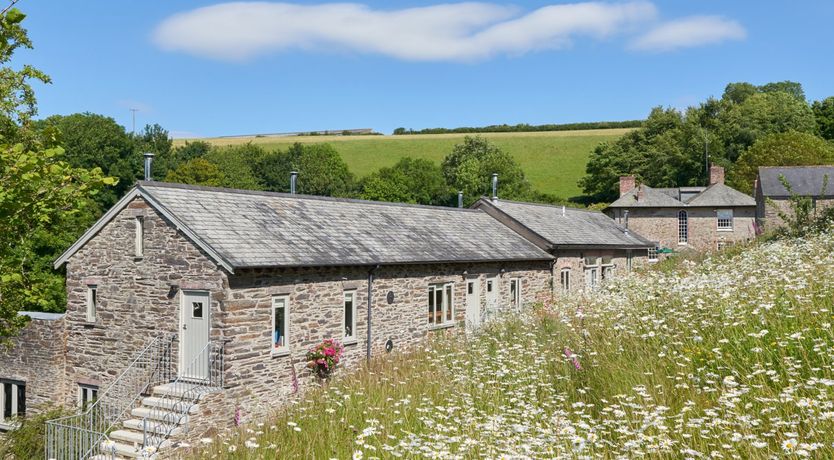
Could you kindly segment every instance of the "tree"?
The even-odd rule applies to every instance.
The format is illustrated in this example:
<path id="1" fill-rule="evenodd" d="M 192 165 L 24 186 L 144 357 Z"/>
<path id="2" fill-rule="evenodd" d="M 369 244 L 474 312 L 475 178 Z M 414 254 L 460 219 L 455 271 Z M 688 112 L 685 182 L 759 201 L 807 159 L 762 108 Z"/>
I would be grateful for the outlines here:
<path id="1" fill-rule="evenodd" d="M 213 148 L 202 157 L 217 166 L 224 176 L 221 183 L 223 187 L 253 190 L 266 190 L 263 184 L 253 169 L 268 155 L 262 147 L 248 143 L 243 145 L 220 148 Z"/>
<path id="2" fill-rule="evenodd" d="M 526 179 L 520 166 L 511 155 L 496 146 L 483 137 L 478 136 L 474 137 L 466 136 L 463 143 L 455 145 L 451 153 L 442 162 L 442 172 L 447 184 L 454 190 L 463 191 L 466 202 L 470 204 L 480 197 L 491 193 L 491 178 L 493 173 L 497 173 L 499 178 L 499 196 L 509 199 L 525 200 L 532 195 L 532 187 Z"/>
<path id="3" fill-rule="evenodd" d="M 224 181 L 224 175 L 216 165 L 203 158 L 194 158 L 178 166 L 177 169 L 169 171 L 165 178 L 166 182 L 211 186 L 221 186 Z"/>
<path id="4" fill-rule="evenodd" d="M 822 137 L 829 140 L 834 140 L 834 95 L 821 101 L 815 101 L 812 106 L 819 134 Z"/>
<path id="5" fill-rule="evenodd" d="M 770 134 L 757 141 L 750 149 L 743 153 L 728 175 L 728 183 L 735 188 L 749 194 L 753 192 L 753 183 L 757 175 L 759 166 L 793 166 L 831 164 L 834 160 L 834 146 L 827 142 L 811 134 L 792 131 L 791 132 Z"/>
<path id="6" fill-rule="evenodd" d="M 0 149 L 0 340 L 6 341 L 25 324 L 25 318 L 18 315 L 20 309 L 59 311 L 65 308 L 63 277 L 43 265 L 44 255 L 51 256 L 56 250 L 47 243 L 55 235 L 66 235 L 62 227 L 73 223 L 91 203 L 90 199 L 104 184 L 114 184 L 116 179 L 104 177 L 99 168 L 88 169 L 70 166 L 63 158 L 64 150 L 58 147 L 45 148 L 29 122 L 36 111 L 36 102 L 29 80 L 33 79 L 48 82 L 48 77 L 29 65 L 18 71 L 9 68 L 9 62 L 14 51 L 21 46 L 31 48 L 31 44 L 21 23 L 26 16 L 13 7 L 0 17 L 0 119 L 0 128 L 3 132 Z"/>
<path id="7" fill-rule="evenodd" d="M 452 201 L 452 192 L 446 183 L 440 167 L 433 162 L 425 159 L 415 159 L 406 157 L 399 160 L 394 166 L 382 168 L 366 177 L 360 183 L 360 197 L 364 199 L 381 201 L 411 203 L 430 205 L 449 205 Z"/>
<path id="8" fill-rule="evenodd" d="M 267 155 L 259 164 L 257 169 L 261 180 L 267 190 L 287 193 L 290 189 L 290 172 L 296 170 L 299 174 L 297 181 L 297 192 L 305 194 L 326 196 L 347 197 L 352 195 L 355 187 L 355 180 L 347 165 L 341 158 L 337 151 L 329 144 L 304 144 L 296 143 L 286 151 L 280 151 Z"/>

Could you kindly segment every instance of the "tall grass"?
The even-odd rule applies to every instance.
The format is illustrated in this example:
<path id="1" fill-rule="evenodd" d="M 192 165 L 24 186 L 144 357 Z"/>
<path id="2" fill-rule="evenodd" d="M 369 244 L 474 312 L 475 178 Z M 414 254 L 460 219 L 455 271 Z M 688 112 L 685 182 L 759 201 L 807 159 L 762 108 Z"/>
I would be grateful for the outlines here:
<path id="1" fill-rule="evenodd" d="M 682 261 L 673 269 L 655 270 L 610 284 L 593 296 L 572 298 L 562 304 L 535 307 L 485 326 L 474 338 L 458 332 L 432 338 L 423 350 L 381 358 L 360 371 L 336 379 L 275 416 L 271 421 L 209 440 L 195 455 L 199 458 L 466 458 L 527 457 L 768 458 L 779 456 L 834 458 L 834 337 L 832 330 L 832 298 L 834 294 L 834 235 L 825 235 L 804 240 L 774 241 L 698 261 Z"/>

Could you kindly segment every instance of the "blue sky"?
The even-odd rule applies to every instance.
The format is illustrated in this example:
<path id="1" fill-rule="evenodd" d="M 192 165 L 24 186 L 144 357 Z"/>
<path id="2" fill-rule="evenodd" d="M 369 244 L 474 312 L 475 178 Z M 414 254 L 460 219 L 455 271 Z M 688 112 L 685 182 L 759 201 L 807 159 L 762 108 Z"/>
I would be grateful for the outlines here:
<path id="1" fill-rule="evenodd" d="M 504 123 L 560 123 L 644 118 L 653 105 L 684 107 L 712 95 L 719 96 L 728 82 L 800 81 L 811 100 L 834 96 L 834 40 L 830 39 L 834 2 L 741 1 L 566 3 L 547 1 L 452 4 L 425 2 L 372 1 L 350 5 L 306 2 L 249 4 L 188 1 L 92 1 L 78 2 L 23 0 L 18 5 L 28 16 L 25 22 L 36 49 L 17 53 L 15 64 L 31 63 L 53 77 L 53 84 L 37 88 L 41 116 L 89 111 L 110 116 L 131 129 L 130 107 L 137 108 L 137 126 L 156 122 L 180 137 L 371 127 L 387 134 L 400 125 L 413 128 L 471 126 Z"/>

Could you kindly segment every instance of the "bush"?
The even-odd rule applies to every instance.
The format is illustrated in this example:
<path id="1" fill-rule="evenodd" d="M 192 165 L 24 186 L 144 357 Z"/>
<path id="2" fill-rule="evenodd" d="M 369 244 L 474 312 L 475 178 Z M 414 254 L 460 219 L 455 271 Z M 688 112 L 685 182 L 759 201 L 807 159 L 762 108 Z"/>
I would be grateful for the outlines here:
<path id="1" fill-rule="evenodd" d="M 8 431 L 0 443 L 0 458 L 5 459 L 33 459 L 45 457 L 44 443 L 46 431 L 46 421 L 68 415 L 68 413 L 65 409 L 57 408 L 53 408 L 37 415 L 31 415 L 21 419 L 18 428 Z"/>

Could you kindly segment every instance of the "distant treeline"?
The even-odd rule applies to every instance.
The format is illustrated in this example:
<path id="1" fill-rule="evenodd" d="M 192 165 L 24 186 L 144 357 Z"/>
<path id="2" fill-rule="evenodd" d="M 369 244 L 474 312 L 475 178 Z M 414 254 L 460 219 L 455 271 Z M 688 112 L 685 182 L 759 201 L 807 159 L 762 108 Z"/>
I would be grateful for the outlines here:
<path id="1" fill-rule="evenodd" d="M 576 130 L 608 129 L 617 128 L 636 128 L 642 126 L 644 120 L 627 120 L 622 121 L 585 122 L 579 123 L 534 125 L 524 124 L 509 125 L 505 124 L 480 127 L 436 128 L 430 128 L 419 130 L 407 129 L 403 127 L 396 128 L 393 132 L 394 135 L 465 133 L 513 132 L 569 131 Z"/>

